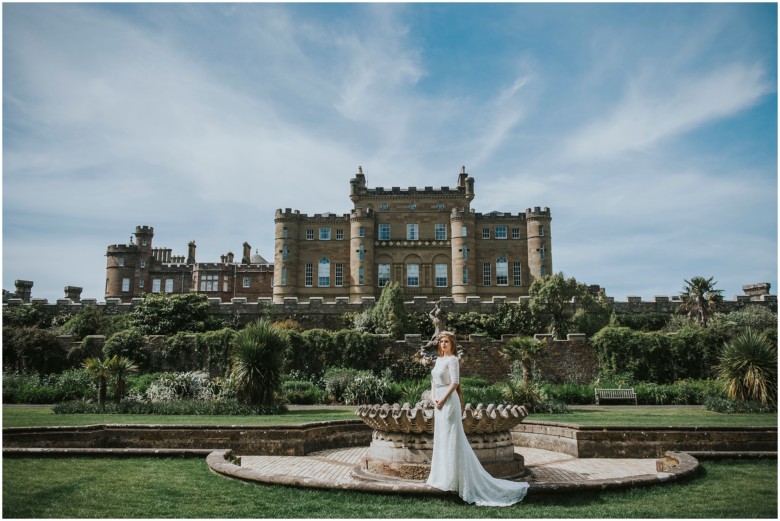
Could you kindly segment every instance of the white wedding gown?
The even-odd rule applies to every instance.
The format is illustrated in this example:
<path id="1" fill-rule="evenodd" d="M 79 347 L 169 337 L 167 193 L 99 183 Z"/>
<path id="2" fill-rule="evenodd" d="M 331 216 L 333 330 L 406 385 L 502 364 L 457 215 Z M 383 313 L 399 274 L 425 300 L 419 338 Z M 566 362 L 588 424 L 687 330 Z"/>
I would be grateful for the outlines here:
<path id="1" fill-rule="evenodd" d="M 438 489 L 448 491 L 456 491 L 464 501 L 482 506 L 507 506 L 520 502 L 526 495 L 529 484 L 494 478 L 483 468 L 471 447 L 463 429 L 460 401 L 457 392 L 453 391 L 444 403 L 441 410 L 435 409 L 434 416 L 434 435 L 431 471 L 426 484 Z M 438 357 L 432 372 L 433 384 L 437 398 L 444 395 L 452 382 L 459 382 L 459 362 L 456 356 Z"/>

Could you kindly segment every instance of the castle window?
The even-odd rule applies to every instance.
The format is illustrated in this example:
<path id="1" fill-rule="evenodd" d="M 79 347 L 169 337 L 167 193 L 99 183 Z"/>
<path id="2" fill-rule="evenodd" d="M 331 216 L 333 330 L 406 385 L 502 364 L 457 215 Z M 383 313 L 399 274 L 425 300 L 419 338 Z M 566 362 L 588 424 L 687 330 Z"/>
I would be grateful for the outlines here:
<path id="1" fill-rule="evenodd" d="M 412 202 L 408 206 L 410 210 L 415 210 L 416 208 L 416 203 Z"/>
<path id="2" fill-rule="evenodd" d="M 485 239 L 490 239 L 490 229 L 488 228 L 483 228 L 482 233 L 482 238 Z"/>
<path id="3" fill-rule="evenodd" d="M 463 284 L 468 284 L 469 280 L 468 268 L 464 266 L 463 269 L 462 276 L 463 280 Z"/>
<path id="4" fill-rule="evenodd" d="M 283 227 L 283 238 L 288 238 L 288 229 L 287 227 Z"/>
<path id="5" fill-rule="evenodd" d="M 515 286 L 520 286 L 522 285 L 521 274 L 521 263 L 519 262 L 514 262 L 513 265 L 513 282 Z"/>
<path id="6" fill-rule="evenodd" d="M 140 267 L 141 269 L 145 268 L 145 260 L 141 260 L 140 263 Z"/>
<path id="7" fill-rule="evenodd" d="M 125 278 L 122 279 L 122 291 L 124 292 L 128 292 L 130 289 L 130 279 L 125 277 Z"/>
<path id="8" fill-rule="evenodd" d="M 139 282 L 139 286 L 140 288 L 144 288 L 144 282 L 146 282 L 142 279 L 140 279 Z"/>
<path id="9" fill-rule="evenodd" d="M 287 260 L 288 256 L 288 248 L 286 244 L 284 244 L 283 247 L 282 254 L 282 258 L 283 260 Z"/>
<path id="10" fill-rule="evenodd" d="M 281 284 L 282 286 L 286 286 L 287 284 L 287 269 L 286 267 L 282 267 L 281 274 Z"/>
<path id="11" fill-rule="evenodd" d="M 250 286 L 251 277 L 246 276 L 244 277 L 243 278 L 243 288 L 249 288 Z"/>
<path id="12" fill-rule="evenodd" d="M 483 262 L 483 286 L 490 286 L 491 284 L 491 265 L 489 262 L 485 262 L 484 264 Z"/>
<path id="13" fill-rule="evenodd" d="M 407 264 L 407 286 L 412 287 L 419 287 L 419 264 Z"/>
<path id="14" fill-rule="evenodd" d="M 463 258 L 464 260 L 468 259 L 468 246 L 464 244 L 462 251 Z"/>
<path id="15" fill-rule="evenodd" d="M 335 266 L 335 286 L 338 287 L 342 287 L 343 285 L 343 264 L 341 263 L 336 263 Z"/>
<path id="16" fill-rule="evenodd" d="M 419 240 L 419 231 L 418 233 L 419 225 L 417 224 L 407 224 L 407 240 Z"/>
<path id="17" fill-rule="evenodd" d="M 360 226 L 359 229 L 359 237 L 365 237 L 365 228 L 364 226 Z"/>
<path id="18" fill-rule="evenodd" d="M 364 283 L 364 267 L 360 266 L 359 268 L 358 283 L 359 285 L 363 285 Z"/>
<path id="19" fill-rule="evenodd" d="M 328 258 L 324 257 L 319 260 L 318 267 L 318 287 L 330 287 L 330 262 Z"/>
<path id="20" fill-rule="evenodd" d="M 121 266 L 125 266 L 125 257 L 123 256 L 119 256 L 118 261 L 118 266 L 123 267 Z"/>
<path id="21" fill-rule="evenodd" d="M 364 246 L 361 244 L 359 247 L 359 260 L 362 261 L 364 260 L 365 253 Z"/>
<path id="22" fill-rule="evenodd" d="M 166 293 L 172 294 L 173 292 L 173 286 L 174 280 L 172 279 L 166 279 L 165 284 L 165 289 Z"/>
<path id="23" fill-rule="evenodd" d="M 507 228 L 505 225 L 495 226 L 495 238 L 498 239 L 506 239 L 507 237 Z"/>
<path id="24" fill-rule="evenodd" d="M 435 224 L 435 240 L 446 240 L 447 236 L 446 229 L 446 224 Z"/>
<path id="25" fill-rule="evenodd" d="M 343 229 L 337 229 L 336 232 L 336 240 L 343 240 L 344 236 L 344 232 Z"/>
<path id="26" fill-rule="evenodd" d="M 378 287 L 384 287 L 389 283 L 390 279 L 390 264 L 378 264 Z"/>
<path id="27" fill-rule="evenodd" d="M 161 290 L 161 280 L 159 279 L 153 279 L 152 282 L 153 283 L 152 288 L 152 293 L 159 293 Z"/>
<path id="28" fill-rule="evenodd" d="M 541 260 L 545 260 L 545 249 L 544 245 L 542 245 L 539 250 L 540 254 L 540 258 Z"/>
<path id="29" fill-rule="evenodd" d="M 147 246 L 147 240 L 148 239 L 144 238 L 142 240 L 142 246 Z"/>
<path id="30" fill-rule="evenodd" d="M 545 234 L 544 227 L 545 226 L 541 225 L 539 227 L 539 236 L 544 236 Z"/>
<path id="31" fill-rule="evenodd" d="M 496 286 L 508 286 L 508 263 L 506 257 L 499 257 L 496 261 Z"/>
<path id="32" fill-rule="evenodd" d="M 313 240 L 314 238 L 314 230 L 312 229 L 307 229 L 306 232 L 306 240 Z"/>
<path id="33" fill-rule="evenodd" d="M 546 275 L 546 271 L 545 266 L 541 266 L 541 276 L 545 276 Z"/>
<path id="34" fill-rule="evenodd" d="M 312 263 L 306 263 L 305 268 L 305 286 L 308 287 L 312 287 L 313 285 L 313 267 Z"/>
<path id="35" fill-rule="evenodd" d="M 382 241 L 389 241 L 390 239 L 390 224 L 379 224 L 379 240 Z"/>
<path id="36" fill-rule="evenodd" d="M 319 229 L 319 239 L 322 240 L 330 240 L 331 238 L 331 231 L 330 227 L 324 227 Z"/>
<path id="37" fill-rule="evenodd" d="M 200 291 L 206 292 L 219 291 L 219 275 L 206 275 L 201 278 L 200 287 Z"/>
<path id="38" fill-rule="evenodd" d="M 468 229 L 466 226 L 462 226 L 461 231 L 461 237 L 467 237 L 468 233 Z"/>
<path id="39" fill-rule="evenodd" d="M 447 272 L 447 264 L 435 264 L 435 283 L 436 287 L 448 287 Z"/>
<path id="40" fill-rule="evenodd" d="M 436 204 L 436 208 L 439 210 L 443 210 L 445 206 L 443 202 L 440 202 Z"/>
<path id="41" fill-rule="evenodd" d="M 388 210 L 389 208 L 389 207 L 388 203 L 381 203 L 379 207 L 381 211 L 382 210 Z"/>
<path id="42" fill-rule="evenodd" d="M 520 229 L 518 228 L 512 228 L 512 239 L 520 239 Z"/>

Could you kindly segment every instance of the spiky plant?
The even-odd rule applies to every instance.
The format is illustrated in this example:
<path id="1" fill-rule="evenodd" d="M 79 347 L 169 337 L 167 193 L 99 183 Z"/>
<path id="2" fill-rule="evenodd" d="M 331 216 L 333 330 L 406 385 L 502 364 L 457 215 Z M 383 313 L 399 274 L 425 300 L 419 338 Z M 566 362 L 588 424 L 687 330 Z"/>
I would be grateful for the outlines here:
<path id="1" fill-rule="evenodd" d="M 109 366 L 109 359 L 104 360 L 98 357 L 91 357 L 86 359 L 83 365 L 88 375 L 98 381 L 98 402 L 101 408 L 105 405 L 107 390 L 107 381 L 111 374 L 111 370 Z"/>
<path id="2" fill-rule="evenodd" d="M 281 371 L 284 353 L 287 346 L 287 337 L 267 320 L 263 319 L 255 322 L 236 334 L 233 340 L 233 366 L 232 377 L 235 384 L 238 397 L 241 401 L 254 405 L 274 404 L 274 394 L 281 389 Z"/>
<path id="3" fill-rule="evenodd" d="M 542 343 L 531 337 L 513 337 L 506 342 L 501 350 L 501 354 L 511 361 L 518 361 L 521 363 L 523 372 L 523 382 L 526 386 L 531 379 L 531 368 L 534 361 L 543 355 L 546 344 Z"/>
<path id="4" fill-rule="evenodd" d="M 725 382 L 727 395 L 733 399 L 748 401 L 755 401 L 767 404 L 777 404 L 777 350 L 765 333 L 748 328 L 741 334 L 725 344 L 719 358 L 718 375 Z"/>
<path id="5" fill-rule="evenodd" d="M 134 374 L 138 371 L 138 367 L 128 358 L 123 356 L 113 355 L 107 362 L 108 368 L 111 375 L 114 379 L 115 401 L 117 404 L 121 401 L 125 394 L 126 386 L 126 379 L 129 374 Z"/>

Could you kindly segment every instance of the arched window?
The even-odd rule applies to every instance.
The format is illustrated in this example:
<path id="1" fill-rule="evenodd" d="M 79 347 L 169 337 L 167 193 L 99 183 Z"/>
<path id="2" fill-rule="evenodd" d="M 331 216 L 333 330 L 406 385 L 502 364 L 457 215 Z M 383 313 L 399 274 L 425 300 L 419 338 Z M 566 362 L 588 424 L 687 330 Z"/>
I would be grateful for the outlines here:
<path id="1" fill-rule="evenodd" d="M 506 257 L 499 257 L 496 261 L 496 285 L 501 286 L 508 286 L 508 263 Z"/>
<path id="2" fill-rule="evenodd" d="M 319 260 L 318 269 L 318 287 L 330 287 L 330 262 L 328 258 L 324 257 Z"/>

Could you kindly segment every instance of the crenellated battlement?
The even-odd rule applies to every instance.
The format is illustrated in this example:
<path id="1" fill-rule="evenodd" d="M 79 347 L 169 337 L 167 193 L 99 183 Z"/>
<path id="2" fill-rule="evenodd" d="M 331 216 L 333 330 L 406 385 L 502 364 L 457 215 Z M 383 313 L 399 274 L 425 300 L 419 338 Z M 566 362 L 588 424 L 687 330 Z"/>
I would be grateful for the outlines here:
<path id="1" fill-rule="evenodd" d="M 530 207 L 526 209 L 526 218 L 530 220 L 551 220 L 551 213 L 549 208 L 545 206 L 543 210 L 539 207 L 534 207 L 532 211 Z"/>
<path id="2" fill-rule="evenodd" d="M 524 222 L 528 216 L 524 213 L 513 214 L 510 212 L 502 212 L 495 211 L 487 213 L 475 213 L 476 220 L 481 221 L 499 221 L 506 220 L 517 221 L 518 219 Z"/>
<path id="3" fill-rule="evenodd" d="M 338 214 L 330 212 L 312 214 L 314 215 L 303 214 L 298 210 L 293 211 L 289 208 L 287 208 L 283 211 L 278 208 L 275 213 L 275 222 L 292 221 L 300 221 L 321 222 L 325 223 L 332 222 L 344 222 L 348 223 L 351 216 L 350 214 Z"/>
<path id="4" fill-rule="evenodd" d="M 138 246 L 135 244 L 115 244 L 107 246 L 107 253 L 115 253 L 136 252 L 139 250 Z"/>

